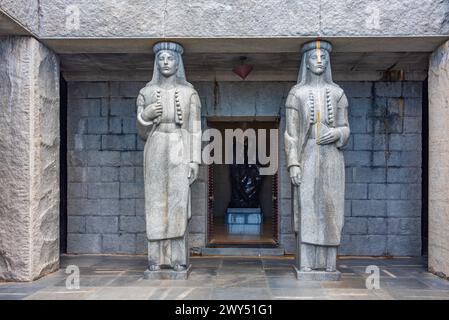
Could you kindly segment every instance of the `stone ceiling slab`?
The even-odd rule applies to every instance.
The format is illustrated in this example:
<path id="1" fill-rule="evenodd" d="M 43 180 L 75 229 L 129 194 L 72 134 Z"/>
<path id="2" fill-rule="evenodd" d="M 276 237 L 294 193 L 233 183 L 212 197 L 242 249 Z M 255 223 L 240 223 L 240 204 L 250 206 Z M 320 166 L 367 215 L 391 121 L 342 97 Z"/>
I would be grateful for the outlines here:
<path id="1" fill-rule="evenodd" d="M 189 78 L 199 81 L 211 81 L 217 78 L 223 81 L 238 81 L 239 79 L 232 71 L 233 67 L 239 63 L 241 55 L 247 57 L 247 62 L 253 65 L 254 69 L 249 78 L 250 81 L 293 81 L 297 75 L 300 57 L 299 53 L 199 53 L 185 52 L 184 57 L 184 62 Z M 153 63 L 153 53 L 122 54 L 107 53 L 97 54 L 85 54 L 61 54 L 61 68 L 67 80 L 87 81 L 108 79 L 115 80 L 136 80 L 143 81 L 148 80 L 152 73 Z M 428 66 L 429 53 L 421 52 L 372 52 L 358 53 L 336 52 L 331 55 L 333 72 L 338 79 L 380 79 L 384 73 L 393 70 L 401 70 L 406 73 L 420 74 L 420 77 L 425 77 Z"/>
<path id="2" fill-rule="evenodd" d="M 79 0 L 75 2 L 66 0 L 40 0 L 40 37 L 92 37 L 96 38 L 107 37 L 162 37 L 163 33 L 165 0 L 134 0 L 131 2 L 127 0 L 98 0 L 94 1 L 90 0 Z"/>
<path id="3" fill-rule="evenodd" d="M 449 1 L 443 0 L 424 0 L 416 1 L 394 0 L 321 0 L 321 17 L 320 33 L 325 36 L 382 36 L 386 35 L 399 36 L 409 36 L 440 35 L 449 34 Z"/>
<path id="4" fill-rule="evenodd" d="M 30 33 L 23 27 L 13 20 L 8 16 L 0 11 L 0 36 L 3 35 L 30 35 Z"/>
<path id="5" fill-rule="evenodd" d="M 180 43 L 185 47 L 185 52 L 198 53 L 298 53 L 303 43 L 317 38 L 315 37 L 295 37 L 273 38 L 262 37 L 250 38 L 166 38 Z M 326 37 L 321 39 L 329 41 L 333 44 L 333 52 L 356 52 L 360 53 L 367 52 L 431 52 L 448 39 L 449 35 L 444 36 L 412 37 Z M 131 38 L 91 39 L 87 38 L 77 39 L 67 39 L 63 38 L 55 39 L 43 38 L 42 41 L 55 51 L 62 54 L 89 53 L 151 53 L 153 44 L 163 39 L 160 38 L 145 39 L 139 38 Z"/>
<path id="6" fill-rule="evenodd" d="M 209 37 L 230 38 L 266 37 L 271 38 L 362 37 L 445 36 L 449 35 L 449 1 L 445 0 L 302 0 L 226 0 L 191 0 L 187 1 L 171 0 L 96 0 L 0 0 L 0 9 L 40 38 L 48 39 L 97 38 L 119 38 L 154 39 L 175 38 L 184 39 Z"/>
<path id="7" fill-rule="evenodd" d="M 0 24 L 0 30 L 3 34 L 12 35 L 23 34 L 27 34 L 31 33 L 35 35 L 38 34 L 39 24 L 39 0 L 0 0 L 0 12 L 2 12 L 16 23 L 22 29 L 27 30 L 25 31 L 19 32 L 15 29 L 13 29 L 8 32 L 8 29 L 4 29 Z"/>
<path id="8" fill-rule="evenodd" d="M 447 35 L 449 31 L 449 2 L 444 0 L 361 0 L 306 0 L 302 1 L 268 0 L 191 0 L 187 1 L 171 0 L 133 0 L 131 5 L 127 0 L 100 0 L 96 1 L 86 0 L 71 1 L 67 0 L 39 0 L 40 21 L 39 36 L 46 38 L 69 37 L 160 37 L 190 38 L 201 37 L 279 37 L 380 36 L 402 36 Z M 79 12 L 79 28 L 67 28 L 67 21 L 71 14 L 73 7 Z"/>
<path id="9" fill-rule="evenodd" d="M 262 1 L 254 0 L 233 0 L 221 1 L 199 0 L 183 1 L 167 0 L 164 37 L 244 37 L 271 36 L 275 37 L 290 36 L 305 36 L 318 35 L 320 24 L 320 6 L 319 1 L 301 1 L 267 0 Z"/>

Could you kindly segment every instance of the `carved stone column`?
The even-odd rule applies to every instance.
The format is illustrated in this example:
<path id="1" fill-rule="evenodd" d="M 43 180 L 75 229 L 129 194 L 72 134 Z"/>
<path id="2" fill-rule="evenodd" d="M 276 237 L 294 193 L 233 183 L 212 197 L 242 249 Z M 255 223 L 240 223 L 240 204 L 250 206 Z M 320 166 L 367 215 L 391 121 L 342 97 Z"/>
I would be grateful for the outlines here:
<path id="1" fill-rule="evenodd" d="M 429 236 L 429 268 L 432 272 L 439 273 L 443 273 L 446 277 L 449 276 L 449 235 L 448 231 L 449 225 L 449 41 L 441 46 L 431 55 L 429 69 L 429 171 L 429 228 L 428 232 Z"/>
<path id="2" fill-rule="evenodd" d="M 19 281 L 31 281 L 58 269 L 59 265 L 59 142 L 59 61 L 55 54 L 32 37 L 0 37 L 0 220 L 0 279 Z"/>

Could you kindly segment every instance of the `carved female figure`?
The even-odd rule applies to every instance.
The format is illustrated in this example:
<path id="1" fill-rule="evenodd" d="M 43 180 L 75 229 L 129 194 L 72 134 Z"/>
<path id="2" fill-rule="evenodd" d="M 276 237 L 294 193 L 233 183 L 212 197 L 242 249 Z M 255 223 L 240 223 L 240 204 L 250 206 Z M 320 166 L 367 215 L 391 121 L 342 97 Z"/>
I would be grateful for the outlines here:
<path id="1" fill-rule="evenodd" d="M 332 81 L 329 54 L 332 48 L 330 43 L 323 41 L 314 41 L 305 44 L 302 49 L 302 60 L 297 84 L 291 89 L 286 102 L 286 118 L 285 147 L 289 172 L 294 190 L 294 228 L 297 233 L 298 245 L 297 266 L 301 272 L 309 272 L 316 269 L 324 269 L 328 272 L 336 272 L 336 257 L 344 221 L 345 170 L 343 153 L 341 149 L 348 141 L 350 131 L 348 123 L 348 104 L 347 99 L 342 89 Z"/>
<path id="2" fill-rule="evenodd" d="M 144 149 L 144 172 L 146 225 L 148 244 L 149 272 L 156 271 L 167 268 L 177 271 L 185 271 L 188 265 L 187 228 L 190 217 L 190 186 L 197 178 L 201 152 L 201 140 L 200 101 L 197 93 L 191 84 L 186 81 L 182 58 L 183 49 L 179 44 L 171 42 L 161 42 L 154 45 L 155 60 L 152 80 L 141 90 L 137 99 L 137 119 L 139 134 L 146 141 Z"/>

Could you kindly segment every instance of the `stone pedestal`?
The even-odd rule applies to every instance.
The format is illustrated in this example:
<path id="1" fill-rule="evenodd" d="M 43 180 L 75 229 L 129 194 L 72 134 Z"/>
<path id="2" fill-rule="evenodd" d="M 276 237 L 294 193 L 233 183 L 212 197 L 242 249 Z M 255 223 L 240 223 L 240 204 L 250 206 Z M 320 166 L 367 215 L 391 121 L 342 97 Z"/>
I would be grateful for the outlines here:
<path id="1" fill-rule="evenodd" d="M 441 46 L 431 55 L 429 69 L 429 151 L 429 171 L 428 182 L 429 190 L 428 194 L 429 198 L 429 226 L 428 237 L 429 245 L 428 249 L 429 263 L 429 268 L 432 272 L 444 274 L 447 278 L 449 275 L 449 235 L 448 231 L 449 219 L 448 183 L 449 179 L 449 41 Z"/>
<path id="2" fill-rule="evenodd" d="M 260 208 L 228 208 L 225 216 L 225 220 L 228 233 L 231 234 L 259 235 L 261 233 L 262 217 L 262 213 Z"/>
<path id="3" fill-rule="evenodd" d="M 56 55 L 32 37 L 1 37 L 0 42 L 0 196 L 0 279 L 11 281 L 30 281 L 58 269 L 59 265 L 59 145 L 60 141 L 59 122 L 59 62 Z"/>
<path id="4" fill-rule="evenodd" d="M 330 272 L 313 270 L 308 272 L 304 272 L 299 270 L 296 266 L 293 266 L 297 279 L 301 281 L 339 281 L 341 277 L 341 272 L 337 270 L 334 272 Z"/>
<path id="5" fill-rule="evenodd" d="M 187 280 L 190 274 L 191 270 L 191 265 L 189 265 L 187 269 L 183 271 L 176 271 L 172 269 L 162 269 L 157 271 L 153 271 L 147 270 L 144 273 L 144 279 L 149 280 Z"/>

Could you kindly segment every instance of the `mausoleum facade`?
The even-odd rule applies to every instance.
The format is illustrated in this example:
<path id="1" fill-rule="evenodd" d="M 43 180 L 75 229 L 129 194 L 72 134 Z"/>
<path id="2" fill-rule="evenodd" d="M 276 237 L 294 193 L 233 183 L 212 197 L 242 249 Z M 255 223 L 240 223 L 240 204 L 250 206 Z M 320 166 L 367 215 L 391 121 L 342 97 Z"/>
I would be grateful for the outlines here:
<path id="1" fill-rule="evenodd" d="M 449 2 L 445 0 L 405 1 L 213 1 L 175 1 L 141 0 L 130 3 L 121 0 L 111 1 L 14 1 L 0 0 L 0 225 L 0 279 L 23 281 L 33 280 L 57 269 L 60 254 L 147 254 L 143 155 L 144 145 L 138 134 L 136 100 L 140 90 L 151 80 L 154 60 L 152 46 L 161 41 L 174 41 L 184 47 L 183 60 L 187 78 L 197 91 L 201 105 L 201 129 L 273 129 L 278 131 L 277 148 L 278 171 L 264 178 L 260 188 L 260 205 L 264 218 L 260 225 L 230 230 L 225 219 L 231 195 L 231 166 L 201 163 L 198 178 L 191 186 L 191 216 L 188 241 L 191 254 L 216 255 L 277 255 L 294 254 L 296 246 L 292 222 L 292 187 L 284 151 L 286 122 L 286 99 L 298 76 L 302 44 L 312 40 L 326 40 L 334 46 L 330 58 L 333 79 L 344 91 L 348 100 L 348 117 L 351 136 L 343 150 L 345 161 L 345 218 L 338 255 L 343 256 L 428 256 L 429 270 L 449 275 L 449 210 L 447 190 L 449 175 L 448 103 L 449 97 Z M 244 80 L 234 70 L 241 65 L 252 66 Z"/>

